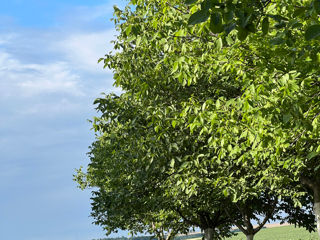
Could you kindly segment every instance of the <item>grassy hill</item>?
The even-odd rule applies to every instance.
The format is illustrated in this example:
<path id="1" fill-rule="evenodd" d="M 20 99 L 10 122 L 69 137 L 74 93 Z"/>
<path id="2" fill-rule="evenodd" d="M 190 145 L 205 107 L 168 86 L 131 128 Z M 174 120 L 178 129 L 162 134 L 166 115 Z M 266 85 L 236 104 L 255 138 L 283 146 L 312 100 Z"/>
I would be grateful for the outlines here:
<path id="1" fill-rule="evenodd" d="M 300 228 L 296 228 L 293 226 L 281 226 L 283 227 L 267 228 L 263 229 L 256 234 L 255 239 L 256 240 L 319 240 L 318 236 L 316 232 L 310 233 L 304 229 Z M 246 240 L 246 236 L 242 233 L 238 233 L 237 235 L 227 239 L 225 240 Z M 192 239 L 188 239 L 191 240 L 201 240 L 201 238 L 194 238 Z"/>
<path id="2" fill-rule="evenodd" d="M 282 226 L 284 227 L 279 227 L 263 229 L 256 234 L 255 239 L 256 240 L 309 240 L 319 240 L 318 236 L 316 232 L 310 233 L 304 229 L 302 228 L 296 228 L 293 226 Z M 238 235 L 228 239 L 229 240 L 244 240 L 246 239 L 244 234 L 240 233 Z"/>
<path id="3" fill-rule="evenodd" d="M 293 226 L 280 226 L 282 227 L 265 228 L 258 232 L 255 237 L 255 240 L 320 240 L 316 232 L 309 233 L 309 232 L 302 228 L 296 228 Z M 138 236 L 140 237 L 127 238 L 123 237 L 117 238 L 111 238 L 95 239 L 98 240 L 150 240 L 150 237 L 144 236 Z M 174 239 L 176 240 L 201 240 L 201 234 L 194 234 L 196 235 L 179 236 Z M 240 232 L 236 235 L 225 240 L 246 240 L 246 236 Z"/>

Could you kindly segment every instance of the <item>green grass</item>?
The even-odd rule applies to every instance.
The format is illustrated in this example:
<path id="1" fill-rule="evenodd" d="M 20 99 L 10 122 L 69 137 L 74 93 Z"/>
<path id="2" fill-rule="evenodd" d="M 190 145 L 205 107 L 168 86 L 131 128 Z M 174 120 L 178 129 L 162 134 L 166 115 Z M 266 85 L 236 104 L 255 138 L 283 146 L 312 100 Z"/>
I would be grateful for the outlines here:
<path id="1" fill-rule="evenodd" d="M 316 232 L 309 233 L 309 232 L 302 228 L 296 228 L 293 226 L 284 226 L 282 227 L 278 227 L 260 230 L 255 236 L 254 240 L 319 240 L 318 236 Z M 230 240 L 246 240 L 246 238 L 244 234 L 243 233 L 239 233 L 239 234 L 233 237 L 227 239 Z"/>
<path id="2" fill-rule="evenodd" d="M 257 240 L 319 240 L 317 233 L 315 232 L 310 233 L 304 229 L 300 228 L 296 228 L 293 226 L 284 226 L 280 227 L 270 228 L 266 229 L 266 228 L 261 230 L 255 235 L 254 239 Z M 244 234 L 240 232 L 237 235 L 227 239 L 225 240 L 246 240 L 246 238 Z"/>

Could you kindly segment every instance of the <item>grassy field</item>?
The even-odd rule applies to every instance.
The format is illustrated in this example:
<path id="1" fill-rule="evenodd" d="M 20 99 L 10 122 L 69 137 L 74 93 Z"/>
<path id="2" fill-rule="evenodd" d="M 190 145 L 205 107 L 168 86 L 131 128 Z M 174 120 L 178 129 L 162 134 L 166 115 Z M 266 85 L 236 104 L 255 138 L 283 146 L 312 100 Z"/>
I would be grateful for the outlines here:
<path id="1" fill-rule="evenodd" d="M 256 234 L 254 239 L 257 240 L 319 240 L 317 233 L 313 232 L 314 233 L 310 233 L 304 229 L 298 228 L 293 227 L 295 226 L 285 226 L 281 227 L 277 227 L 273 228 L 263 229 Z M 246 240 L 246 236 L 242 233 L 238 233 L 238 235 L 232 237 L 225 240 Z"/>

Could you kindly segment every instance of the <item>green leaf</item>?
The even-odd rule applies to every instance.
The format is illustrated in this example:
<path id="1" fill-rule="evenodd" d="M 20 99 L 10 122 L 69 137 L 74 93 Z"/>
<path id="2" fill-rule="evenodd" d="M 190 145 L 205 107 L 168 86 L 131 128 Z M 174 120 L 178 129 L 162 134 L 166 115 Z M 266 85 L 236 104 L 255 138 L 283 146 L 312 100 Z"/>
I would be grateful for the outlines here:
<path id="1" fill-rule="evenodd" d="M 238 31 L 238 35 L 237 33 L 238 38 L 240 41 L 244 41 L 247 37 L 249 33 L 246 29 L 242 28 L 239 28 Z"/>
<path id="2" fill-rule="evenodd" d="M 176 72 L 177 71 L 179 66 L 179 62 L 177 60 L 175 63 L 174 61 L 173 70 L 172 68 L 172 73 Z"/>
<path id="3" fill-rule="evenodd" d="M 308 28 L 305 33 L 305 38 L 308 42 L 309 41 L 320 36 L 320 26 L 318 23 L 317 25 L 313 25 L 309 27 Z"/>
<path id="4" fill-rule="evenodd" d="M 216 48 L 217 50 L 221 50 L 223 46 L 223 43 L 222 38 L 220 38 L 216 40 Z"/>
<path id="5" fill-rule="evenodd" d="M 173 168 L 175 164 L 175 160 L 173 158 L 170 163 L 170 167 Z"/>
<path id="6" fill-rule="evenodd" d="M 246 27 L 246 29 L 250 32 L 255 33 L 256 32 L 256 28 L 254 24 L 253 23 L 249 23 Z"/>
<path id="7" fill-rule="evenodd" d="M 225 12 L 223 15 L 223 18 L 225 22 L 229 22 L 233 19 L 234 15 L 234 12 L 232 11 L 227 11 L 229 12 Z"/>
<path id="8" fill-rule="evenodd" d="M 196 12 L 190 16 L 188 23 L 190 25 L 192 25 L 199 24 L 199 23 L 207 21 L 209 17 L 209 13 L 210 12 L 201 10 L 197 12 Z"/>
<path id="9" fill-rule="evenodd" d="M 290 115 L 292 114 L 287 114 L 283 115 L 283 121 L 285 124 L 289 122 L 292 116 Z"/>
<path id="10" fill-rule="evenodd" d="M 281 21 L 277 23 L 273 26 L 278 29 L 285 28 L 286 27 L 286 23 L 283 21 Z"/>
<path id="11" fill-rule="evenodd" d="M 229 194 L 227 189 L 224 189 L 223 192 L 224 196 L 227 197 L 228 197 Z"/>
<path id="12" fill-rule="evenodd" d="M 181 171 L 185 169 L 186 169 L 189 164 L 188 162 L 184 162 L 180 167 L 179 171 L 180 170 Z"/>
<path id="13" fill-rule="evenodd" d="M 173 120 L 172 123 L 173 128 L 175 128 L 175 127 L 177 123 L 177 121 L 175 120 Z"/>
<path id="14" fill-rule="evenodd" d="M 198 1 L 199 0 L 186 0 L 185 4 L 186 3 L 188 5 L 190 5 Z"/>
<path id="15" fill-rule="evenodd" d="M 319 15 L 320 13 L 320 0 L 314 0 L 313 5 L 315 10 Z"/>
<path id="16" fill-rule="evenodd" d="M 317 152 L 313 151 L 307 155 L 307 157 L 309 160 L 319 155 L 320 153 L 320 152 Z"/>
<path id="17" fill-rule="evenodd" d="M 211 23 L 214 25 L 221 25 L 222 23 L 221 14 L 218 12 L 214 12 L 211 16 Z"/>
<path id="18" fill-rule="evenodd" d="M 136 40 L 136 46 L 138 47 L 140 45 L 142 38 L 141 36 L 138 36 Z"/>
<path id="19" fill-rule="evenodd" d="M 228 35 L 231 31 L 235 29 L 236 25 L 235 23 L 231 23 L 229 24 L 225 24 L 224 27 L 225 33 Z"/>
<path id="20" fill-rule="evenodd" d="M 129 25 L 126 29 L 125 31 L 127 36 L 129 36 L 132 30 L 132 25 Z"/>
<path id="21" fill-rule="evenodd" d="M 201 5 L 201 10 L 209 11 L 210 8 L 214 6 L 213 4 L 212 6 L 212 1 L 210 0 L 206 0 L 202 2 Z"/>
<path id="22" fill-rule="evenodd" d="M 185 30 L 184 29 L 180 29 L 179 31 L 175 33 L 175 36 L 182 37 L 180 36 L 185 36 Z"/>
<path id="23" fill-rule="evenodd" d="M 298 8 L 294 11 L 293 16 L 294 18 L 301 15 L 302 14 L 306 11 L 306 8 L 302 7 Z"/>
<path id="24" fill-rule="evenodd" d="M 280 15 L 276 15 L 268 14 L 268 16 L 278 22 L 284 21 L 288 21 L 288 19 L 284 17 L 283 17 Z"/>
<path id="25" fill-rule="evenodd" d="M 241 27 L 244 28 L 249 24 L 251 19 L 252 15 L 249 15 L 240 19 L 241 21 Z"/>
<path id="26" fill-rule="evenodd" d="M 222 23 L 222 18 L 220 13 L 219 12 L 215 12 L 211 15 L 210 20 L 210 30 L 214 33 L 221 33 L 224 29 Z"/>
<path id="27" fill-rule="evenodd" d="M 272 45 L 280 45 L 284 43 L 286 41 L 281 37 L 276 37 L 272 39 L 271 38 L 270 43 Z"/>
<path id="28" fill-rule="evenodd" d="M 268 32 L 269 30 L 269 18 L 267 17 L 265 17 L 262 22 L 262 31 L 265 36 Z"/>

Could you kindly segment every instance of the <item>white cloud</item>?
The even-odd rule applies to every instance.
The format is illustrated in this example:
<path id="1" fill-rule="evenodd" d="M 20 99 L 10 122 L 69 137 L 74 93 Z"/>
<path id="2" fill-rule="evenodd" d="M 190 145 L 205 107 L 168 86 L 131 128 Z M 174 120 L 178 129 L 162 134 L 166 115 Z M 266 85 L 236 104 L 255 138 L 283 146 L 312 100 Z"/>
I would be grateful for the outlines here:
<path id="1" fill-rule="evenodd" d="M 113 12 L 113 8 L 114 4 L 110 3 L 100 5 L 96 6 L 82 6 L 74 7 L 71 9 L 66 9 L 65 13 L 63 16 L 61 21 L 65 23 L 70 24 L 74 26 L 78 23 L 79 23 L 78 27 L 81 25 L 93 24 L 97 24 L 97 19 L 103 19 L 107 20 L 107 16 L 111 16 Z M 116 5 L 120 6 L 122 8 L 125 6 L 126 2 L 125 0 L 118 0 Z M 70 10 L 74 13 L 71 15 L 69 14 Z"/>
<path id="2" fill-rule="evenodd" d="M 15 112 L 22 115 L 34 115 L 38 113 L 45 113 L 48 117 L 56 115 L 60 113 L 73 113 L 79 111 L 81 111 L 82 104 L 77 102 L 73 102 L 69 100 L 66 98 L 61 98 L 63 99 L 58 99 L 53 102 L 43 102 L 45 103 L 39 102 L 31 105 L 31 104 L 21 109 L 17 109 Z"/>
<path id="3" fill-rule="evenodd" d="M 5 33 L 7 34 L 0 34 L 0 46 L 6 44 L 10 42 L 10 40 L 11 40 L 16 37 L 16 34 L 10 33 L 11 34 Z"/>
<path id="4" fill-rule="evenodd" d="M 59 51 L 64 53 L 68 61 L 72 62 L 73 66 L 78 69 L 84 70 L 97 73 L 98 72 L 102 72 L 106 73 L 106 70 L 103 69 L 103 65 L 96 62 L 107 53 L 113 50 L 110 41 L 115 39 L 116 31 L 114 30 L 106 30 L 108 31 L 86 32 L 80 32 L 67 35 L 65 39 L 61 40 L 56 46 L 59 50 Z"/>
<path id="5" fill-rule="evenodd" d="M 61 29 L 44 32 L 38 32 L 33 30 L 32 34 L 29 32 L 19 32 L 19 34 L 5 33 L 0 33 L 0 91 L 1 97 L 9 97 L 14 96 L 29 97 L 51 93 L 61 93 L 76 96 L 82 96 L 90 92 L 95 89 L 99 89 L 98 93 L 100 92 L 102 80 L 104 79 L 103 88 L 106 90 L 111 89 L 112 84 L 111 71 L 107 69 L 103 69 L 103 64 L 98 64 L 97 60 L 112 50 L 111 40 L 115 39 L 116 31 L 112 29 L 102 30 L 98 30 L 94 32 L 82 31 L 78 30 L 73 32 L 63 31 Z M 92 78 L 101 79 L 89 88 L 85 87 L 88 82 L 92 82 Z"/>
<path id="6" fill-rule="evenodd" d="M 24 64 L 17 59 L 5 52 L 0 54 L 0 81 L 1 87 L 0 92 L 2 96 L 32 96 L 41 94 L 62 92 L 73 95 L 83 95 L 80 85 L 78 76 L 70 71 L 67 63 L 60 62 L 45 64 Z"/>
<path id="7" fill-rule="evenodd" d="M 104 6 L 98 6 L 75 9 L 69 9 L 66 13 L 67 17 L 60 17 L 65 21 L 55 22 L 54 27 L 28 28 L 11 24 L 6 24 L 6 28 L 0 28 L 0 141 L 2 156 L 0 160 L 5 172 L 0 177 L 6 187 L 5 195 L 11 197 L 3 200 L 7 210 L 3 215 L 6 220 L 4 234 L 18 240 L 21 233 L 12 231 L 16 219 L 25 227 L 21 231 L 26 239 L 58 239 L 79 239 L 103 236 L 102 231 L 91 228 L 89 216 L 89 195 L 80 199 L 78 194 L 66 193 L 67 189 L 63 185 L 72 180 L 73 169 L 78 167 L 86 158 L 87 147 L 93 139 L 94 133 L 90 131 L 90 125 L 85 121 L 96 114 L 92 102 L 101 92 L 120 91 L 112 86 L 112 75 L 106 70 L 102 70 L 102 64 L 97 65 L 97 60 L 113 48 L 109 42 L 115 35 L 112 24 L 106 22 L 111 16 L 112 3 Z M 41 225 L 43 216 L 48 216 L 48 212 L 52 217 L 49 225 L 56 228 L 46 228 L 47 223 L 42 226 L 40 232 L 32 227 Z M 43 198 L 44 207 L 39 207 L 39 196 L 47 190 L 48 194 L 42 194 Z M 72 229 L 66 227 L 71 221 L 79 224 Z M 87 206 L 87 212 L 81 215 L 73 216 L 74 213 L 84 213 L 83 206 Z M 57 183 L 61 183 L 63 187 L 57 192 Z M 60 201 L 61 205 L 57 204 L 55 210 L 51 206 Z M 79 207 L 75 203 L 86 201 Z M 76 183 L 70 187 L 76 191 Z M 65 211 L 72 211 L 72 213 L 64 215 Z M 60 234 L 54 229 L 61 229 Z M 60 176 L 54 176 L 58 172 Z M 65 202 L 71 203 L 65 206 Z"/>
<path id="8" fill-rule="evenodd" d="M 83 95 L 79 81 L 79 76 L 71 72 L 67 64 L 62 62 L 56 62 L 58 63 L 42 65 L 35 64 L 23 66 L 25 80 L 17 84 L 21 89 L 24 94 L 31 95 L 56 92 L 65 93 L 73 95 Z M 32 75 L 25 72 L 31 71 Z"/>
<path id="9" fill-rule="evenodd" d="M 54 27 L 46 30 L 21 28 L 17 29 L 11 28 L 11 31 L 0 31 L 0 99 L 11 97 L 31 97 L 42 96 L 46 94 L 63 94 L 73 96 L 98 95 L 102 88 L 105 92 L 113 88 L 111 71 L 108 69 L 103 69 L 103 63 L 98 64 L 97 60 L 113 49 L 110 41 L 115 39 L 116 32 L 111 24 L 107 21 L 111 14 L 112 10 L 112 4 L 103 4 L 105 5 L 87 7 L 81 6 L 72 9 L 68 9 L 68 13 L 72 11 L 72 19 L 69 13 L 60 18 L 63 25 L 58 24 Z"/>

